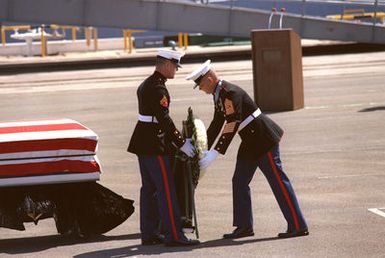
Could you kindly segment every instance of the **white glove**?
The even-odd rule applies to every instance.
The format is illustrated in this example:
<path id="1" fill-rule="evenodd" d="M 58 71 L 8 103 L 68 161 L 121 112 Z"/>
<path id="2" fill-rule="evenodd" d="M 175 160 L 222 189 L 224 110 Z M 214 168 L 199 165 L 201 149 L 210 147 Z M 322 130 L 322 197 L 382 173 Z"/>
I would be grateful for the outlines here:
<path id="1" fill-rule="evenodd" d="M 180 149 L 182 151 L 188 156 L 191 157 L 193 157 L 195 153 L 195 149 L 191 142 L 193 141 L 189 138 L 187 138 L 184 144 Z"/>
<path id="2" fill-rule="evenodd" d="M 205 169 L 218 157 L 219 153 L 219 152 L 213 149 L 211 150 L 206 152 L 204 157 L 199 161 L 200 169 L 203 170 Z"/>

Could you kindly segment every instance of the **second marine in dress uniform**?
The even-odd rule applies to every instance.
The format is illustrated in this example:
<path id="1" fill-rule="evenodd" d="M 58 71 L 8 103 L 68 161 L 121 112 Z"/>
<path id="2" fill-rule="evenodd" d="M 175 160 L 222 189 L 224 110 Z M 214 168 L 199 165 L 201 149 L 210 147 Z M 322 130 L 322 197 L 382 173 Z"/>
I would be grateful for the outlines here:
<path id="1" fill-rule="evenodd" d="M 223 238 L 236 238 L 254 235 L 253 228 L 253 221 L 250 190 L 249 185 L 258 166 L 267 179 L 282 212 L 287 222 L 288 227 L 286 232 L 278 234 L 280 238 L 308 235 L 308 228 L 300 208 L 292 186 L 282 167 L 279 151 L 279 144 L 283 131 L 275 122 L 265 115 L 261 111 L 248 94 L 241 88 L 229 82 L 219 79 L 215 71 L 211 68 L 210 60 L 208 60 L 189 75 L 186 80 L 194 80 L 199 89 L 208 94 L 212 94 L 215 108 L 214 117 L 207 131 L 208 141 L 208 151 L 199 163 L 202 169 L 209 166 L 219 154 L 224 155 L 237 131 L 242 140 L 238 151 L 234 175 L 232 179 L 233 197 L 233 225 L 237 228 L 231 233 L 225 234 Z M 220 133 L 219 139 L 213 148 L 214 143 Z"/>
<path id="2" fill-rule="evenodd" d="M 142 184 L 140 195 L 140 224 L 142 244 L 147 245 L 157 244 L 163 242 L 168 246 L 187 245 L 192 245 L 199 244 L 199 240 L 191 240 L 186 238 L 182 231 L 180 217 L 180 213 L 178 205 L 173 177 L 170 166 L 170 156 L 178 148 L 189 156 L 192 156 L 194 150 L 190 140 L 184 138 L 175 126 L 169 114 L 169 109 L 171 101 L 169 93 L 165 84 L 168 79 L 172 79 L 180 66 L 180 60 L 183 54 L 176 51 L 166 50 L 159 50 L 156 60 L 156 68 L 153 74 L 146 79 L 138 88 L 137 92 L 139 111 L 138 120 L 128 147 L 128 151 L 137 155 L 139 161 Z M 165 231 L 164 239 L 162 239 L 159 233 L 159 221 L 161 221 Z"/>

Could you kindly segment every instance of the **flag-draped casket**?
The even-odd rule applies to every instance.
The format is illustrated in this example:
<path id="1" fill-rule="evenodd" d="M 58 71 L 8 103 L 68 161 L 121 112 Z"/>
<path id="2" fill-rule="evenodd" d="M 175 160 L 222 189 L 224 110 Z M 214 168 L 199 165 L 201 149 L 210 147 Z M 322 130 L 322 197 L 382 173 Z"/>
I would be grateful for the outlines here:
<path id="1" fill-rule="evenodd" d="M 30 185 L 88 181 L 94 181 L 99 179 L 101 170 L 96 154 L 98 137 L 93 131 L 76 121 L 69 119 L 56 119 L 54 120 L 45 120 L 6 122 L 0 123 L 0 186 Z"/>
<path id="2" fill-rule="evenodd" d="M 55 219 L 56 226 L 59 233 L 78 237 L 105 233 L 125 221 L 134 211 L 134 201 L 123 197 L 95 182 L 100 178 L 101 168 L 96 156 L 98 137 L 93 131 L 76 121 L 69 119 L 57 119 L 53 120 L 44 120 L 9 122 L 0 122 L 0 227 L 4 227 L 18 230 L 25 230 L 23 222 L 32 222 L 37 224 L 39 220 L 51 217 Z"/>

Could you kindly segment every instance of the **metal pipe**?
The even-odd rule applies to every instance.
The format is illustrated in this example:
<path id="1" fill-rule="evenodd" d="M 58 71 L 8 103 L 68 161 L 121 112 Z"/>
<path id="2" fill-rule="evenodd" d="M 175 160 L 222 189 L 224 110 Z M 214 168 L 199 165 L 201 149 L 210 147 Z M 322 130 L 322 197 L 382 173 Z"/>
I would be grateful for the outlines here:
<path id="1" fill-rule="evenodd" d="M 5 30 L 1 27 L 1 34 L 2 46 L 5 46 L 6 42 L 5 34 Z"/>
<path id="2" fill-rule="evenodd" d="M 324 3 L 340 5 L 339 4 L 345 5 L 343 4 L 365 5 L 369 5 L 370 4 L 369 2 L 364 0 L 360 1 L 359 0 L 355 1 L 339 0 L 306 0 L 306 2 L 313 3 Z M 302 0 L 286 0 L 285 2 L 305 2 Z M 277 0 L 266 0 L 275 4 L 277 3 Z M 381 1 L 380 0 L 379 5 L 385 5 L 385 1 Z M 255 0 L 255 2 L 258 2 L 260 0 Z M 219 4 L 217 3 L 216 3 L 217 5 Z"/>
<path id="3" fill-rule="evenodd" d="M 228 18 L 228 34 L 231 35 L 231 24 L 233 12 L 234 0 L 231 0 L 230 5 L 229 13 Z"/>
<path id="4" fill-rule="evenodd" d="M 123 39 L 124 51 L 128 50 L 127 49 L 127 30 L 123 29 Z"/>
<path id="5" fill-rule="evenodd" d="M 94 50 L 97 51 L 98 49 L 98 30 L 97 28 L 93 28 L 92 31 L 93 31 L 92 35 L 93 33 L 94 46 Z"/>
<path id="6" fill-rule="evenodd" d="M 184 49 L 187 49 L 188 45 L 188 33 L 184 33 Z"/>
<path id="7" fill-rule="evenodd" d="M 72 41 L 76 41 L 77 37 L 76 35 L 77 27 L 74 27 L 70 30 L 72 30 Z"/>
<path id="8" fill-rule="evenodd" d="M 6 42 L 6 31 L 11 30 L 26 30 L 31 29 L 31 26 L 29 25 L 20 25 L 16 26 L 1 26 L 1 35 L 2 45 L 5 46 Z"/>
<path id="9" fill-rule="evenodd" d="M 181 32 L 179 32 L 178 35 L 178 47 L 181 48 L 183 47 L 183 36 Z"/>
<path id="10" fill-rule="evenodd" d="M 305 10 L 306 0 L 302 0 L 302 9 L 301 14 L 302 12 L 302 17 L 306 16 L 305 15 Z"/>
<path id="11" fill-rule="evenodd" d="M 373 20 L 372 35 L 372 41 L 374 41 L 375 37 L 376 24 L 377 14 L 378 0 L 375 0 L 374 15 Z"/>
<path id="12" fill-rule="evenodd" d="M 85 30 L 86 44 L 88 47 L 90 46 L 91 42 L 91 31 L 92 27 L 87 27 L 83 30 Z"/>
<path id="13" fill-rule="evenodd" d="M 66 29 L 70 29 L 71 31 L 72 37 L 72 41 L 76 41 L 76 32 L 78 28 L 77 26 L 60 25 L 55 24 L 51 24 L 50 26 L 49 24 L 49 28 L 54 29 L 61 29 L 65 30 Z"/>
<path id="14" fill-rule="evenodd" d="M 130 30 L 127 31 L 128 45 L 128 52 L 131 53 L 132 53 L 133 44 L 132 39 L 132 31 Z"/>
<path id="15" fill-rule="evenodd" d="M 375 0 L 374 9 L 374 14 L 373 23 L 373 27 L 376 26 L 377 15 L 378 1 L 379 0 Z"/>
<path id="16" fill-rule="evenodd" d="M 269 17 L 268 28 L 268 29 L 272 29 L 271 28 L 272 19 L 276 11 L 276 8 L 274 7 L 273 6 L 272 11 Z"/>
<path id="17" fill-rule="evenodd" d="M 282 29 L 283 15 L 286 10 L 285 8 L 281 8 L 280 11 L 281 12 L 280 15 L 279 28 Z"/>
<path id="18" fill-rule="evenodd" d="M 2 26 L 2 27 L 5 31 L 8 30 L 17 30 L 15 29 L 26 30 L 31 29 L 31 26 L 29 25 L 20 25 L 18 26 Z"/>
<path id="19" fill-rule="evenodd" d="M 40 28 L 41 38 L 41 57 L 45 57 L 46 55 L 45 37 L 44 34 L 44 25 L 40 26 L 42 27 L 38 27 Z"/>

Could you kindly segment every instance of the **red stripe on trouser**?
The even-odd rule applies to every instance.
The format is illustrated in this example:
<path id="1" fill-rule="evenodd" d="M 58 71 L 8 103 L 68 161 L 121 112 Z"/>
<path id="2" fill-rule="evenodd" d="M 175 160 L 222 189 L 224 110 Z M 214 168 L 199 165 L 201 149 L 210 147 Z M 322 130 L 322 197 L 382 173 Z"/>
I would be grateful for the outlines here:
<path id="1" fill-rule="evenodd" d="M 268 157 L 272 168 L 278 182 L 280 186 L 284 196 L 291 211 L 294 221 L 296 229 L 297 230 L 299 230 L 300 229 L 298 219 L 292 203 L 290 198 L 284 185 L 280 177 L 275 164 L 273 160 L 271 152 L 268 152 Z"/>
<path id="2" fill-rule="evenodd" d="M 167 172 L 165 167 L 164 162 L 161 156 L 158 156 L 158 160 L 159 160 L 162 173 L 165 190 L 166 197 L 167 201 L 169 214 L 170 218 L 171 228 L 172 226 L 172 232 L 175 240 L 178 240 L 178 237 L 174 220 L 174 218 L 171 200 L 170 191 L 168 181 Z"/>
<path id="3" fill-rule="evenodd" d="M 100 170 L 99 164 L 94 160 L 90 161 L 72 160 L 62 160 L 41 162 L 27 163 L 28 161 L 26 159 L 26 163 L 16 164 L 12 164 L 0 165 L 0 176 L 5 176 L 9 177 L 18 176 L 41 175 L 51 174 L 74 173 L 88 173 L 99 172 Z"/>

